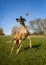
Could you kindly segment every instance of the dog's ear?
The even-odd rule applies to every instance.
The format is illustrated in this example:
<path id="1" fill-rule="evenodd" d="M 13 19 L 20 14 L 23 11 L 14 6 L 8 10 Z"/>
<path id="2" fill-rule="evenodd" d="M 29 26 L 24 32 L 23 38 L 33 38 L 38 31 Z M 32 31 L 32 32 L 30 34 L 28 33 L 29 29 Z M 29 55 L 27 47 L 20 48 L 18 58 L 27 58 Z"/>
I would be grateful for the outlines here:
<path id="1" fill-rule="evenodd" d="M 18 18 L 16 18 L 17 23 L 18 22 Z"/>
<path id="2" fill-rule="evenodd" d="M 23 21 L 26 22 L 26 19 L 23 18 Z"/>

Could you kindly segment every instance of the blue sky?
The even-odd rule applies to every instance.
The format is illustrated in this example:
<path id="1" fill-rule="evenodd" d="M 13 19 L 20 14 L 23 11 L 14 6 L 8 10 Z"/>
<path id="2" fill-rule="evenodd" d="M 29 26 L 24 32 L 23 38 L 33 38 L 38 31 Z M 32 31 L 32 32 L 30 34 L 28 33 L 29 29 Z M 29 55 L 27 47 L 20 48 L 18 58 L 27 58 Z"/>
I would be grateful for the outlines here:
<path id="1" fill-rule="evenodd" d="M 5 34 L 10 34 L 11 30 L 13 26 L 19 26 L 19 23 L 16 22 L 15 18 L 19 17 L 18 18 L 21 16 L 23 16 L 23 18 L 26 18 L 27 22 L 26 21 L 26 25 L 29 25 L 29 21 L 35 19 L 36 18 L 40 18 L 38 17 L 42 18 L 46 17 L 46 0 L 0 0 L 0 27 L 3 28 Z M 28 10 L 29 16 L 27 16 L 25 15 Z"/>

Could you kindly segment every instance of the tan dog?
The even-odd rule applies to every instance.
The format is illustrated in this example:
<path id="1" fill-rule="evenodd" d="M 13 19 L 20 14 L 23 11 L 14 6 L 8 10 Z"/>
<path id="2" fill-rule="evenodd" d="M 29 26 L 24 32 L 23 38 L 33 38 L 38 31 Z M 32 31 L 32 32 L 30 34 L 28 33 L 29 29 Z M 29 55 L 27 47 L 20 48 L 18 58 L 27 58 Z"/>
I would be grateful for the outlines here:
<path id="1" fill-rule="evenodd" d="M 30 41 L 30 47 L 31 49 L 32 45 L 30 37 L 30 34 L 26 27 L 25 26 L 24 20 L 25 22 L 26 20 L 20 16 L 19 20 L 17 17 L 16 19 L 18 23 L 19 21 L 20 25 L 20 29 L 14 36 L 13 43 L 13 47 L 11 49 L 10 55 L 12 55 L 13 49 L 16 43 L 18 44 L 19 48 L 18 47 L 17 52 L 18 54 L 22 46 L 22 42 L 20 42 L 28 37 Z"/>

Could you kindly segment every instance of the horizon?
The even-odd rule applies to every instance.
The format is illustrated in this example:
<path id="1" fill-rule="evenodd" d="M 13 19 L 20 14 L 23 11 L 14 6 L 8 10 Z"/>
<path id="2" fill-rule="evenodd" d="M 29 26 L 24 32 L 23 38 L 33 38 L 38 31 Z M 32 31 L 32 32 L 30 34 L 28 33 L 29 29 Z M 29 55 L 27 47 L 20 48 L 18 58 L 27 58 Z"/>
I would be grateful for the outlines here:
<path id="1" fill-rule="evenodd" d="M 0 27 L 3 28 L 5 34 L 8 35 L 11 33 L 11 30 L 13 26 L 19 26 L 19 23 L 16 22 L 15 18 L 19 18 L 21 16 L 26 19 L 27 22 L 24 24 L 29 25 L 29 21 L 32 20 L 34 20 L 36 18 L 45 18 L 46 16 L 46 0 L 0 0 Z M 26 12 L 30 13 L 28 14 L 30 15 L 26 16 Z"/>

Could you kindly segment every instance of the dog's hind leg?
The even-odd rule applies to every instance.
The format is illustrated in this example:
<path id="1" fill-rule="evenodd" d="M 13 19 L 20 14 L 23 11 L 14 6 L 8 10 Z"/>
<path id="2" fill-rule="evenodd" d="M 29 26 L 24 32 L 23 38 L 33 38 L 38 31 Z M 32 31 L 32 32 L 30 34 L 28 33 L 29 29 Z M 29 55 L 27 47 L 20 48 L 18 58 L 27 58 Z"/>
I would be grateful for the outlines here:
<path id="1" fill-rule="evenodd" d="M 19 48 L 18 48 L 16 53 L 18 54 L 22 46 L 21 40 L 19 40 L 18 46 L 19 44 Z"/>
<path id="2" fill-rule="evenodd" d="M 30 38 L 30 35 L 28 35 L 28 39 L 30 40 L 30 45 L 29 45 L 31 49 L 32 45 L 32 42 Z"/>

